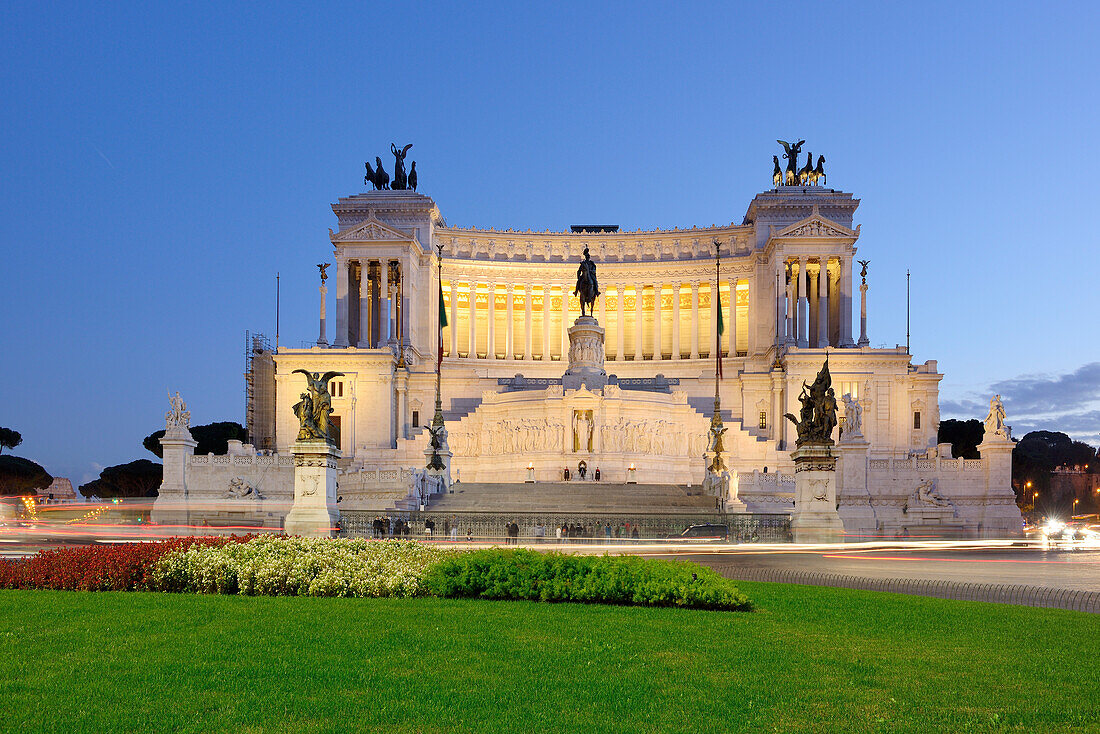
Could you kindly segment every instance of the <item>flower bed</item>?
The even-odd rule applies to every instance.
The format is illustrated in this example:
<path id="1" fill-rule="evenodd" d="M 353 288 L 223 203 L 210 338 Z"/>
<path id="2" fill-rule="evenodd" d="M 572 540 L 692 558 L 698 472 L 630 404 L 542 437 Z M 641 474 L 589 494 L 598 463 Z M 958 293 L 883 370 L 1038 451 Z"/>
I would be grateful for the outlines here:
<path id="1" fill-rule="evenodd" d="M 700 564 L 622 556 L 589 556 L 496 549 L 472 551 L 446 550 L 412 541 L 377 541 L 357 539 L 318 539 L 265 535 L 257 537 L 219 538 L 180 538 L 147 544 L 105 545 L 46 551 L 24 560 L 0 562 L 0 588 L 80 590 L 127 590 L 281 596 L 400 597 L 425 596 L 685 607 L 747 611 L 752 605 L 732 582 Z"/>
<path id="2" fill-rule="evenodd" d="M 166 555 L 186 550 L 193 547 L 217 547 L 236 541 L 247 541 L 247 536 L 236 538 L 208 537 L 189 537 L 149 543 L 101 545 L 45 550 L 24 559 L 0 560 L 0 588 L 99 591 L 145 590 L 149 588 L 149 574 L 158 560 Z"/>
<path id="3" fill-rule="evenodd" d="M 211 547 L 194 546 L 184 551 L 168 554 L 159 559 L 151 574 L 151 588 L 164 591 L 258 595 L 348 596 L 360 597 L 414 596 L 420 594 L 420 582 L 431 564 L 440 560 L 447 551 L 412 541 L 374 541 L 358 539 L 309 539 L 297 537 L 265 536 L 243 543 Z"/>

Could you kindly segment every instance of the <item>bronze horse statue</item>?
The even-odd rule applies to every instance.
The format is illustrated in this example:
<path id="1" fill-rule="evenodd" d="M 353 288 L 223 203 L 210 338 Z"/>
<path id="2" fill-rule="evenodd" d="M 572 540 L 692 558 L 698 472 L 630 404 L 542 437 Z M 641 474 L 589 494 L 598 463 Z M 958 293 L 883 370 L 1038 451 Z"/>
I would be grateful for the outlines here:
<path id="1" fill-rule="evenodd" d="M 588 306 L 588 316 L 592 315 L 596 298 L 600 293 L 597 281 L 595 264 L 590 258 L 589 250 L 586 246 L 583 253 L 584 258 L 580 264 L 577 273 L 577 283 L 573 293 L 579 297 L 581 308 L 581 317 L 585 316 L 585 307 Z"/>
<path id="2" fill-rule="evenodd" d="M 773 175 L 773 185 L 777 187 L 783 184 L 783 174 L 779 164 L 777 155 L 773 155 L 773 162 L 774 166 Z M 369 163 L 368 168 L 369 170 Z"/>
<path id="3" fill-rule="evenodd" d="M 380 157 L 376 157 L 376 166 L 373 170 L 369 162 L 365 162 L 365 166 L 367 174 L 364 178 L 364 184 L 369 183 L 373 185 L 375 190 L 384 190 L 389 188 L 389 176 L 383 168 Z"/>
<path id="4" fill-rule="evenodd" d="M 799 184 L 804 186 L 812 183 L 813 169 L 813 158 L 812 153 L 808 153 L 808 158 L 805 166 L 798 171 Z"/>
<path id="5" fill-rule="evenodd" d="M 824 170 L 824 166 L 825 160 L 824 156 L 819 156 L 816 168 L 813 172 L 813 183 L 814 185 L 824 184 L 826 180 L 826 176 Z"/>

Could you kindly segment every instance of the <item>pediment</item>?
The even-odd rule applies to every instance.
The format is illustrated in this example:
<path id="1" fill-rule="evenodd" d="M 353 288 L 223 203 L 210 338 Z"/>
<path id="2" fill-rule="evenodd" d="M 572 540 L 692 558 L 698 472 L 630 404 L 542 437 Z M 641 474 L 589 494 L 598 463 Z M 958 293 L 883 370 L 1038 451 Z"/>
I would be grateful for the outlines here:
<path id="1" fill-rule="evenodd" d="M 341 232 L 334 233 L 330 229 L 330 239 L 333 243 L 342 242 L 391 241 L 399 241 L 406 242 L 412 240 L 412 235 L 387 225 L 372 217 Z"/>
<path id="2" fill-rule="evenodd" d="M 853 239 L 859 237 L 859 228 L 852 230 L 840 224 L 821 215 L 815 204 L 813 211 L 809 217 L 780 229 L 772 228 L 771 237 L 796 238 L 834 238 Z"/>

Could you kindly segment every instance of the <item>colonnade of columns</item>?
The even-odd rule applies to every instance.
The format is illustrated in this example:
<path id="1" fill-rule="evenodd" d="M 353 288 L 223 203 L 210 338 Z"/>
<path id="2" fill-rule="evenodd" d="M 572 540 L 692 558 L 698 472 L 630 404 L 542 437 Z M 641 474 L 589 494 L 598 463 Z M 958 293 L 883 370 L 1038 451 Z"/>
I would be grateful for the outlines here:
<path id="1" fill-rule="evenodd" d="M 718 310 L 722 308 L 725 331 L 721 341 L 724 356 L 748 351 L 743 347 L 738 351 L 738 304 L 740 300 L 742 328 L 748 322 L 749 281 L 725 281 L 717 294 L 711 284 L 702 284 L 709 293 L 709 323 L 700 324 L 701 284 L 617 282 L 601 282 L 602 294 L 597 301 L 597 320 L 608 330 L 607 355 L 608 360 L 654 360 L 708 357 L 716 352 Z M 509 284 L 504 287 L 504 304 L 497 304 L 499 286 L 490 280 L 463 279 L 445 282 L 450 324 L 444 345 L 446 355 L 490 359 L 552 360 L 568 353 L 568 329 L 579 315 L 578 304 L 572 295 L 573 281 Z M 690 288 L 690 332 L 682 317 L 681 294 L 686 297 Z M 534 300 L 541 295 L 541 324 L 536 324 Z M 543 340 L 536 356 L 533 340 L 540 331 Z M 517 299 L 522 299 L 523 321 L 515 313 Z M 503 355 L 497 328 L 504 327 Z M 609 313 L 607 302 L 609 295 L 614 303 L 614 311 Z M 498 323 L 498 310 L 505 309 L 503 323 Z M 653 299 L 652 309 L 647 309 L 643 301 Z M 460 314 L 459 301 L 466 301 Z M 746 343 L 747 329 L 740 340 Z M 515 329 L 523 329 L 517 337 Z M 556 309 L 552 302 L 559 299 Z"/>
<path id="2" fill-rule="evenodd" d="M 824 255 L 818 257 L 802 256 L 782 261 L 777 276 L 777 284 L 784 287 L 777 289 L 777 337 L 783 344 L 791 346 L 822 348 L 827 346 L 842 347 L 855 347 L 852 335 L 852 261 L 850 256 L 836 257 Z"/>
<path id="3" fill-rule="evenodd" d="M 403 283 L 401 264 L 398 259 L 373 260 L 357 260 L 337 261 L 337 309 L 335 347 L 378 348 L 403 337 L 405 316 L 402 305 Z"/>

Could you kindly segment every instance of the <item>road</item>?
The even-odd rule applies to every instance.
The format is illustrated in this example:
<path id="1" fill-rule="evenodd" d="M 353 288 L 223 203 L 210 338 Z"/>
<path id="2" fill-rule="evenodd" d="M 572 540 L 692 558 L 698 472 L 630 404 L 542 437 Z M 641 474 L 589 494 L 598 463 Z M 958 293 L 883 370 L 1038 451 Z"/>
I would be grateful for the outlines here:
<path id="1" fill-rule="evenodd" d="M 1010 584 L 1084 591 L 1100 591 L 1100 549 L 1079 550 L 1046 549 L 1035 547 L 1010 547 L 937 549 L 902 547 L 880 548 L 800 550 L 794 547 L 787 550 L 764 550 L 757 552 L 741 548 L 712 552 L 673 552 L 659 555 L 695 561 L 713 567 L 724 575 L 737 578 L 739 569 L 789 569 L 879 579 L 943 580 L 964 583 Z"/>

